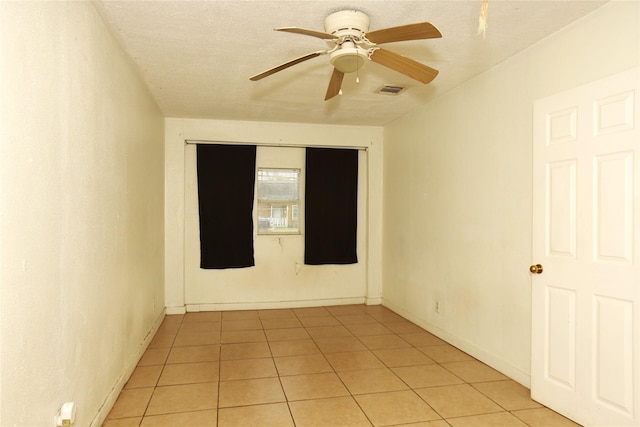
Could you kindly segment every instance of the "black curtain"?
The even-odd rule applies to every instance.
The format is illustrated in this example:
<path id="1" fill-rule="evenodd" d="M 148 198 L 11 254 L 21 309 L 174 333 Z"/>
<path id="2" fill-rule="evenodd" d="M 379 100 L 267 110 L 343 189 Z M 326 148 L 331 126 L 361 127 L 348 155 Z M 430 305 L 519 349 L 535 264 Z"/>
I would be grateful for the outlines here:
<path id="1" fill-rule="evenodd" d="M 197 167 L 200 226 L 201 268 L 208 269 L 240 268 L 254 266 L 253 229 L 252 211 L 253 207 L 256 158 L 256 147 L 244 145 L 197 144 Z"/>
<path id="2" fill-rule="evenodd" d="M 305 264 L 315 265 L 326 264 L 350 264 L 357 263 L 356 244 L 357 214 L 358 150 L 344 149 L 306 148 L 305 204 Z"/>

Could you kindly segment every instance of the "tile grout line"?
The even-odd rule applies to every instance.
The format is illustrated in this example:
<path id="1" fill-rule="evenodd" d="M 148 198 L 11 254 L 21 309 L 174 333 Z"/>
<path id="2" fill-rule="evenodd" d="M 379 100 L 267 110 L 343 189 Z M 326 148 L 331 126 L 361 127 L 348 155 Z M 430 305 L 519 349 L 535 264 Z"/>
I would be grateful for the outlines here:
<path id="1" fill-rule="evenodd" d="M 347 326 L 343 324 L 347 330 L 352 333 L 355 338 L 370 352 L 372 353 L 374 357 L 381 362 L 383 366 L 387 369 L 399 380 L 406 386 L 408 390 L 414 394 L 439 416 L 441 420 L 445 420 L 446 421 L 444 417 L 418 394 L 413 387 L 412 387 L 404 380 L 386 363 L 378 357 L 373 350 L 362 341 L 359 336 L 355 335 Z M 393 333 L 388 335 L 391 335 L 397 337 L 406 342 L 399 334 L 387 328 L 389 330 Z M 361 410 L 366 415 L 364 408 L 362 408 L 353 394 L 351 394 L 353 398 L 356 402 Z M 369 317 L 373 318 L 376 322 L 376 323 L 386 327 L 384 324 L 371 316 Z M 412 343 L 407 342 L 411 347 L 408 347 L 415 349 L 420 352 Z M 383 391 L 375 393 L 368 393 L 371 394 L 377 394 L 388 393 L 388 391 Z M 374 424 L 370 419 L 369 421 L 374 425 Z M 371 336 L 377 336 L 376 334 Z"/>
<path id="2" fill-rule="evenodd" d="M 391 323 L 396 323 L 392 320 L 384 320 L 381 315 L 376 317 L 359 307 L 353 306 L 341 313 L 339 309 L 343 306 L 322 307 L 326 313 L 316 315 L 302 316 L 293 309 L 291 309 L 293 316 L 301 326 L 294 326 L 274 327 L 269 329 L 285 329 L 299 328 L 303 329 L 307 337 L 303 340 L 308 340 L 312 342 L 325 362 L 331 370 L 330 372 L 336 376 L 351 398 L 370 424 L 374 425 L 373 421 L 360 404 L 341 376 L 340 373 L 327 356 L 329 354 L 346 353 L 357 350 L 333 351 L 335 349 L 322 349 L 318 343 L 319 339 L 332 337 L 314 336 L 310 333 L 310 329 L 317 327 L 325 327 L 324 325 L 308 326 L 302 320 L 306 318 L 325 317 L 331 318 L 339 324 L 326 327 L 341 327 L 350 335 L 344 335 L 352 338 L 363 347 L 362 353 L 366 352 L 372 355 L 375 360 L 380 363 L 382 367 L 389 371 L 407 388 L 406 390 L 412 392 L 446 423 L 449 424 L 448 420 L 453 419 L 495 414 L 503 413 L 508 414 L 516 419 L 525 425 L 531 425 L 516 415 L 514 412 L 533 409 L 547 408 L 534 401 L 539 407 L 515 409 L 509 409 L 488 394 L 489 388 L 478 388 L 475 384 L 481 384 L 496 383 L 509 380 L 509 378 L 499 379 L 492 379 L 480 381 L 468 381 L 456 375 L 454 370 L 450 370 L 452 366 L 446 366 L 447 363 L 455 363 L 455 361 L 437 361 L 421 350 L 421 348 L 438 346 L 437 344 L 420 346 L 408 341 L 404 338 L 402 333 L 387 327 Z M 411 386 L 402 378 L 396 372 L 390 361 L 385 362 L 376 352 L 376 350 L 377 345 L 372 348 L 366 344 L 366 337 L 385 336 L 388 335 L 397 338 L 407 343 L 407 349 L 415 350 L 432 361 L 434 365 L 441 368 L 454 377 L 459 379 L 463 384 L 468 386 L 481 396 L 502 410 L 493 412 L 485 412 L 478 414 L 473 414 L 456 417 L 445 418 L 434 408 Z M 256 314 L 264 340 L 269 351 L 269 357 L 274 367 L 280 388 L 284 396 L 284 401 L 287 405 L 289 414 L 294 425 L 296 425 L 291 406 L 292 401 L 288 397 L 282 380 L 283 378 L 277 364 L 273 346 L 276 341 L 289 342 L 302 340 L 304 338 L 296 338 L 288 340 L 284 339 L 277 340 L 275 339 L 269 340 L 267 332 L 269 330 L 265 326 L 265 320 L 277 320 L 277 317 L 264 319 L 260 317 L 260 310 L 256 310 Z M 185 325 L 191 322 L 187 322 L 187 314 L 181 316 L 175 333 L 171 333 L 171 341 L 168 348 L 168 351 L 161 364 L 162 368 L 152 387 L 151 395 L 145 406 L 141 417 L 138 426 L 144 424 L 145 419 L 153 415 L 148 413 L 151 403 L 156 392 L 160 386 L 160 380 L 168 367 L 170 358 L 179 335 Z M 223 343 L 222 331 L 223 333 L 224 312 L 220 312 L 220 321 L 213 321 L 210 323 L 219 323 L 218 329 L 219 335 L 219 339 L 217 345 L 218 356 L 217 401 L 215 406 L 216 412 L 216 425 L 220 426 L 220 404 L 222 376 L 222 350 L 225 345 L 234 343 Z M 375 325 L 375 328 L 382 327 L 387 329 L 390 333 L 375 333 L 370 335 L 364 334 L 359 328 L 365 329 L 369 322 L 357 323 L 351 323 L 351 320 L 347 319 L 348 316 L 367 316 L 373 320 L 369 325 Z M 205 408 L 192 411 L 169 412 L 168 414 L 205 411 Z M 371 393 L 360 393 L 364 395 L 389 393 L 393 391 L 380 391 Z M 396 349 L 396 347 L 382 347 L 377 350 L 391 350 Z M 424 388 L 431 388 L 448 387 L 444 384 L 437 386 L 428 386 Z M 191 344 L 179 347 L 201 346 L 206 344 Z M 420 366 L 425 365 L 417 362 L 417 364 L 406 365 L 407 367 Z M 402 318 L 398 318 L 397 323 L 405 322 L 411 322 Z M 317 400 L 322 398 L 308 398 L 300 401 L 313 400 Z M 414 333 L 426 333 L 432 335 L 427 331 L 421 328 L 423 330 Z M 483 365 L 487 365 L 473 358 L 469 361 L 475 361 Z M 185 364 L 196 363 L 195 359 L 194 361 L 181 362 Z M 243 407 L 254 406 L 254 404 L 247 404 L 245 405 L 238 405 Z M 374 368 L 365 368 L 363 369 L 356 369 L 356 371 L 362 371 Z M 331 310 L 330 308 L 338 308 L 337 313 Z M 306 375 L 308 374 L 300 373 L 291 376 Z M 238 342 L 238 344 L 248 343 L 253 341 L 242 342 Z M 238 331 L 243 331 L 246 329 L 238 329 Z M 394 367 L 405 367 L 404 365 Z M 248 359 L 255 359 L 255 356 Z M 404 333 L 405 336 L 410 333 Z"/>
<path id="3" fill-rule="evenodd" d="M 162 368 L 160 374 L 156 380 L 150 397 L 145 408 L 139 424 L 140 426 L 144 421 L 145 417 L 147 417 L 147 412 L 148 410 L 154 395 L 158 387 L 158 384 L 166 367 L 168 360 L 176 340 L 179 332 L 184 322 L 184 316 L 182 316 L 180 320 L 180 324 L 177 328 L 177 330 L 171 341 L 171 345 L 170 345 L 168 354 L 162 365 Z M 166 314 L 165 317 L 166 320 Z"/>
<path id="4" fill-rule="evenodd" d="M 312 339 L 319 350 L 330 367 L 331 367 L 332 371 L 336 376 L 345 389 L 349 394 L 349 395 L 366 418 L 373 427 L 375 425 L 367 414 L 362 407 L 346 384 L 345 384 L 343 379 L 336 370 L 335 368 L 327 358 L 325 353 L 321 350 L 317 343 Z M 358 338 L 358 340 L 366 349 L 366 344 L 365 346 Z M 333 316 L 336 321 L 340 322 L 340 320 Z M 343 326 L 348 330 L 347 326 L 341 325 Z M 352 333 L 351 331 L 348 332 Z"/>

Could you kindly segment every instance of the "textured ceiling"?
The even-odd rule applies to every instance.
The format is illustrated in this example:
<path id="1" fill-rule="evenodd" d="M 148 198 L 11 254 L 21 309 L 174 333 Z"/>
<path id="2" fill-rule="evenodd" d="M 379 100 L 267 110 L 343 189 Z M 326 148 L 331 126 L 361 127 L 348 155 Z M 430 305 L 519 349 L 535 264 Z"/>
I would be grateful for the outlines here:
<path id="1" fill-rule="evenodd" d="M 482 0 L 380 1 L 140 1 L 111 1 L 97 0 L 94 4 L 124 48 L 132 58 L 165 116 L 238 120 L 365 125 L 383 125 L 415 109 L 437 96 L 472 78 L 592 11 L 606 2 L 566 0 L 540 1 L 489 0 L 488 25 L 485 36 L 476 34 Z M 371 30 L 427 21 L 435 25 L 444 36 L 440 39 L 400 42 L 385 44 L 385 48 L 438 69 L 440 73 L 432 83 L 425 85 L 373 62 L 367 62 L 359 72 L 359 81 L 356 85 L 354 73 L 345 75 L 342 95 L 325 102 L 324 97 L 332 70 L 328 55 L 317 57 L 255 82 L 249 80 L 250 76 L 308 53 L 329 48 L 330 44 L 317 38 L 273 31 L 274 27 L 295 26 L 324 32 L 324 18 L 331 13 L 342 9 L 359 10 L 369 14 Z M 382 95 L 375 93 L 384 83 L 408 87 L 397 96 Z"/>

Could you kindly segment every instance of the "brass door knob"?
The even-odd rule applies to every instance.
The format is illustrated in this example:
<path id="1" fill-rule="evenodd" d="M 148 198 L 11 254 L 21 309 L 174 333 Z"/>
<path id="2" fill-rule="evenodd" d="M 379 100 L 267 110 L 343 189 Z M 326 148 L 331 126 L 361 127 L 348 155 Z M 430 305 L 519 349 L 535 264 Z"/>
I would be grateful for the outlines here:
<path id="1" fill-rule="evenodd" d="M 530 272 L 536 274 L 542 274 L 543 270 L 543 266 L 541 264 L 537 264 L 535 265 L 531 265 L 530 268 Z"/>

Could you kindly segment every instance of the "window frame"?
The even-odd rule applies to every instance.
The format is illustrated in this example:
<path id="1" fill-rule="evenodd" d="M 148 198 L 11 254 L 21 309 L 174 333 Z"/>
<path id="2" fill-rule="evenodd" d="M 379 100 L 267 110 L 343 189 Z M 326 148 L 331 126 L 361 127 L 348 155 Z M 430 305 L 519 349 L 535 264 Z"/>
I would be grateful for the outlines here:
<path id="1" fill-rule="evenodd" d="M 256 169 L 256 235 L 261 236 L 289 236 L 302 235 L 302 220 L 303 216 L 301 214 L 303 201 L 301 193 L 302 191 L 302 169 L 294 167 L 274 167 L 258 166 Z M 261 177 L 261 171 L 275 171 L 292 172 L 296 173 L 295 180 L 297 187 L 297 199 L 285 199 L 281 200 L 265 198 L 260 197 L 260 184 L 265 182 Z M 261 220 L 268 218 L 272 221 L 273 216 L 266 217 L 262 215 L 262 210 L 268 206 L 270 212 L 273 212 L 274 207 L 281 207 L 287 214 L 287 225 L 289 220 L 297 222 L 297 227 L 292 231 L 286 231 L 290 228 L 278 226 L 267 229 L 261 226 Z M 294 210 L 297 211 L 297 221 L 293 216 Z"/>

